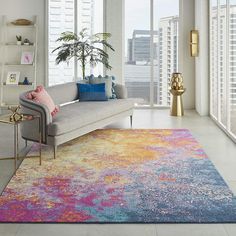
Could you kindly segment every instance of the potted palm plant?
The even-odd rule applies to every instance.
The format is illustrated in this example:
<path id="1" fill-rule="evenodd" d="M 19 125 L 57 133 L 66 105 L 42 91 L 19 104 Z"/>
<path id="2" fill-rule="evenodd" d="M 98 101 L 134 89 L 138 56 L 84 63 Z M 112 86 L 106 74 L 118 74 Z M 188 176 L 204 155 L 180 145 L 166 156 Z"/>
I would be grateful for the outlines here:
<path id="1" fill-rule="evenodd" d="M 84 28 L 78 35 L 72 32 L 63 32 L 60 37 L 55 41 L 62 42 L 62 45 L 53 50 L 52 53 L 58 51 L 56 59 L 56 64 L 63 62 L 69 62 L 70 59 L 75 57 L 81 64 L 82 72 L 83 79 L 85 79 L 85 73 L 86 65 L 89 64 L 94 68 L 98 63 L 102 63 L 108 70 L 112 68 L 109 63 L 109 56 L 107 52 L 109 50 L 114 51 L 114 48 L 109 44 L 107 40 L 111 37 L 111 33 L 97 33 L 90 36 L 88 33 L 88 29 Z"/>

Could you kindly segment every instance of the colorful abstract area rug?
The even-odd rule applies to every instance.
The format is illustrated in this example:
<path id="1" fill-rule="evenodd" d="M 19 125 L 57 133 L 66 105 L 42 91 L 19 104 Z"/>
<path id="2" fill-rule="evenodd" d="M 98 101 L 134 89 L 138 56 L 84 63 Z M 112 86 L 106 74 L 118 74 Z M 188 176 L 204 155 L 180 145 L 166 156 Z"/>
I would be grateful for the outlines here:
<path id="1" fill-rule="evenodd" d="M 236 200 L 226 184 L 198 143 L 193 137 L 188 130 L 104 130 L 93 132 L 59 147 L 57 160 L 54 160 L 49 148 L 43 151 L 43 164 L 39 167 L 37 159 L 25 159 L 15 175 L 5 189 L 0 199 L 0 222 L 34 222 L 121 223 L 217 223 L 236 222 Z"/>

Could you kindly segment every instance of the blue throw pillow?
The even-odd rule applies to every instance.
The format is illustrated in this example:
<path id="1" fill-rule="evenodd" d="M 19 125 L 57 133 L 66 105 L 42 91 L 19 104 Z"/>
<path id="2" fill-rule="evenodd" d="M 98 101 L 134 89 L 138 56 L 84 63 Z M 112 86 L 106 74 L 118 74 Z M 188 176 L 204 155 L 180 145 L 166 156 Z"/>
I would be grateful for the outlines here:
<path id="1" fill-rule="evenodd" d="M 81 101 L 107 101 L 107 99 L 105 89 L 105 83 L 95 84 L 82 84 L 78 83 L 77 86 L 78 87 L 79 99 Z"/>

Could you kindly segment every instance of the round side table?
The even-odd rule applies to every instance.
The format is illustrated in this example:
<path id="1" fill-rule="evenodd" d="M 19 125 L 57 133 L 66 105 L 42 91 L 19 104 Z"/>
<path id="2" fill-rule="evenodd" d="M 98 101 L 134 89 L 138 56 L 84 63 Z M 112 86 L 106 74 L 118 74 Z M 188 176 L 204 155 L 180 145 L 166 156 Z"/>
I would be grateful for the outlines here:
<path id="1" fill-rule="evenodd" d="M 41 147 L 41 124 L 41 120 L 40 116 L 28 114 L 20 114 L 22 115 L 22 119 L 15 121 L 12 120 L 11 117 L 12 114 L 8 114 L 0 116 L 0 123 L 1 123 L 13 126 L 14 140 L 14 156 L 12 157 L 8 157 L 0 158 L 0 162 L 2 160 L 6 160 L 13 159 L 14 161 L 14 173 L 16 173 L 17 167 L 17 160 L 22 159 L 35 157 L 39 158 L 39 164 L 40 166 L 42 162 Z M 19 154 L 19 126 L 21 122 L 29 122 L 36 119 L 38 119 L 39 129 L 39 155 L 35 156 L 28 156 L 20 157 Z"/>

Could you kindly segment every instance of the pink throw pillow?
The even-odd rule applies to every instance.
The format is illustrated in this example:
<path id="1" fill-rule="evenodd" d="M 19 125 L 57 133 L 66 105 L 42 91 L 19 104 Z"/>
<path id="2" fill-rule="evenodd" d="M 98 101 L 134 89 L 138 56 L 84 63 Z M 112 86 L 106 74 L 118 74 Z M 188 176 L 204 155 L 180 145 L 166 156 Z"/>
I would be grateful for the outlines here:
<path id="1" fill-rule="evenodd" d="M 44 88 L 44 87 L 40 85 L 41 86 L 37 86 L 37 88 L 33 91 L 28 93 L 27 95 L 27 99 L 35 101 L 35 102 L 43 104 L 47 106 L 52 116 L 55 116 L 56 114 L 59 110 L 58 106 L 55 105 L 51 97 Z"/>

